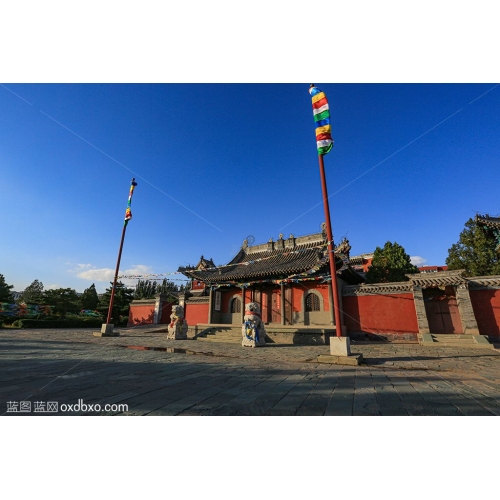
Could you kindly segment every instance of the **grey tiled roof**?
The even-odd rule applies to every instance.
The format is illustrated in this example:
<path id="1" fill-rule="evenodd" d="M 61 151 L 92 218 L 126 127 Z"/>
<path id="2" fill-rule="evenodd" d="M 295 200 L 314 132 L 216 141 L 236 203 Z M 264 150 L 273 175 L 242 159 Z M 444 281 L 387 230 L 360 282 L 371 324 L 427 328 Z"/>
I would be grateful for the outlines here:
<path id="1" fill-rule="evenodd" d="M 483 215 L 477 214 L 475 218 L 476 222 L 480 225 L 482 225 L 495 229 L 500 229 L 500 218 L 495 217 L 491 217 L 487 214 Z"/>

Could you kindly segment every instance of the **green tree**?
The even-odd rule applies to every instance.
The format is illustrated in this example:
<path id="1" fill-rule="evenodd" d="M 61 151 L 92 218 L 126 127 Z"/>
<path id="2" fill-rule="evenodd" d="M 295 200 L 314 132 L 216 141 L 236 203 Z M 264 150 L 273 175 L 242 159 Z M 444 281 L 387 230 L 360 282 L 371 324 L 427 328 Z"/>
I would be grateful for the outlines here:
<path id="1" fill-rule="evenodd" d="M 366 283 L 380 283 L 389 282 L 408 281 L 409 278 L 404 275 L 419 272 L 417 267 L 411 263 L 410 257 L 405 251 L 403 247 L 396 242 L 392 243 L 388 240 L 383 248 L 377 247 L 375 251 L 371 266 L 366 275 Z"/>
<path id="2" fill-rule="evenodd" d="M 167 298 L 167 302 L 178 303 L 178 296 L 179 288 L 176 283 L 173 282 L 166 279 L 164 279 L 162 283 L 158 288 L 158 292 L 168 297 Z"/>
<path id="3" fill-rule="evenodd" d="M 85 289 L 81 297 L 82 309 L 89 310 L 94 310 L 98 307 L 99 301 L 98 296 L 94 282 L 89 288 Z"/>
<path id="4" fill-rule="evenodd" d="M 134 293 L 134 299 L 138 300 L 143 299 L 148 299 L 153 298 L 158 293 L 157 289 L 157 285 L 156 281 L 144 280 L 139 280 L 136 286 Z"/>
<path id="5" fill-rule="evenodd" d="M 496 275 L 500 274 L 500 256 L 496 249 L 498 243 L 494 231 L 483 226 L 478 225 L 471 217 L 465 224 L 465 228 L 460 234 L 458 243 L 454 244 L 449 248 L 446 263 L 449 270 L 453 270 L 464 269 L 467 276 L 477 276 Z"/>
<path id="6" fill-rule="evenodd" d="M 35 279 L 22 293 L 20 297 L 17 302 L 19 303 L 34 304 L 44 304 L 44 288 L 43 283 Z"/>
<path id="7" fill-rule="evenodd" d="M 5 278 L 1 273 L 0 276 L 0 302 L 9 303 L 13 303 L 14 299 L 12 294 L 10 291 L 13 287 L 13 285 L 9 285 L 5 282 Z"/>
<path id="8" fill-rule="evenodd" d="M 160 293 L 168 296 L 172 298 L 172 299 L 176 297 L 175 293 L 178 289 L 176 284 L 166 279 L 163 279 L 162 284 L 159 284 L 155 281 L 143 280 L 139 280 L 136 286 L 134 293 L 134 300 L 149 299 L 153 298 Z"/>
<path id="9" fill-rule="evenodd" d="M 67 313 L 78 313 L 81 309 L 81 302 L 80 298 L 75 290 L 70 288 L 58 288 L 58 289 L 45 290 L 44 295 L 45 303 L 51 306 L 53 312 L 64 318 Z"/>
<path id="10" fill-rule="evenodd" d="M 121 282 L 117 282 L 114 299 L 111 320 L 113 324 L 118 325 L 120 321 L 120 317 L 128 317 L 129 307 L 130 304 L 133 299 L 134 290 L 128 288 Z M 111 295 L 112 287 L 112 282 L 111 287 L 106 289 L 106 291 L 101 298 L 97 310 L 102 313 L 105 319 L 107 318 Z"/>
<path id="11" fill-rule="evenodd" d="M 179 291 L 178 286 L 173 282 L 166 279 L 164 279 L 161 285 L 158 286 L 158 293 L 161 293 L 167 295 L 173 295 L 174 293 Z"/>

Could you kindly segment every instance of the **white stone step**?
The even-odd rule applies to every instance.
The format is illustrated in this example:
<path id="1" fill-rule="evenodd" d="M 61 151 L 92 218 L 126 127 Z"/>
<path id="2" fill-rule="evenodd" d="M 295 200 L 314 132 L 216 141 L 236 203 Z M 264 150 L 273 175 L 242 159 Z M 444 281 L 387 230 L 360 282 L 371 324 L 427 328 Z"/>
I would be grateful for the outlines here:
<path id="1" fill-rule="evenodd" d="M 486 337 L 482 335 L 460 334 L 419 334 L 418 337 L 420 344 L 424 346 L 449 347 L 468 348 L 487 348 L 494 349 L 494 345 L 490 344 Z"/>

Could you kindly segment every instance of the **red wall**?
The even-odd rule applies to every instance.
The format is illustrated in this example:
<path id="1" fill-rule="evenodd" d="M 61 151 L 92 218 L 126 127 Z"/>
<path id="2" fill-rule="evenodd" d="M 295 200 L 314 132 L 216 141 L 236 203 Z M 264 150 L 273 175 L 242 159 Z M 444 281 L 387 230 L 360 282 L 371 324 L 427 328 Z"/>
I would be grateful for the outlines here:
<path id="1" fill-rule="evenodd" d="M 500 336 L 500 331 L 499 327 L 500 323 L 500 290 L 470 290 L 470 296 L 473 309 L 479 329 L 480 335 Z"/>
<path id="2" fill-rule="evenodd" d="M 414 302 L 413 293 L 403 294 L 371 295 L 342 297 L 343 305 L 343 312 L 344 324 L 349 332 L 384 333 L 418 333 L 418 326 Z"/>
<path id="3" fill-rule="evenodd" d="M 207 324 L 209 316 L 209 303 L 193 304 L 188 303 L 185 307 L 185 318 L 189 326 L 193 326 L 197 324 Z"/>
<path id="4" fill-rule="evenodd" d="M 129 309 L 129 313 L 128 326 L 134 326 L 148 324 L 153 324 L 155 307 L 154 303 L 150 305 L 135 305 L 131 304 Z"/>
<path id="5" fill-rule="evenodd" d="M 191 283 L 191 286 L 192 290 L 202 290 L 205 288 L 205 284 L 202 282 L 197 280 L 193 280 Z"/>
<path id="6" fill-rule="evenodd" d="M 221 313 L 225 313 L 229 312 L 229 304 L 232 299 L 234 296 L 238 296 L 241 298 L 242 294 L 241 289 L 237 289 L 231 288 L 230 289 L 226 291 L 222 290 L 221 301 Z"/>

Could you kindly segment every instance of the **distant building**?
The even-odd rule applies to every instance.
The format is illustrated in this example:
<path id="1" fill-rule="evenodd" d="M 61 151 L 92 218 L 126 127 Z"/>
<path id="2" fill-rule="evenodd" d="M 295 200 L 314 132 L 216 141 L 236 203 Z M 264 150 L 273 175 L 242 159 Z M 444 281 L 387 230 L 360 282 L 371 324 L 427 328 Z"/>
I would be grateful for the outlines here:
<path id="1" fill-rule="evenodd" d="M 14 301 L 17 301 L 21 296 L 23 292 L 19 292 L 13 291 L 10 293 L 13 295 Z"/>
<path id="2" fill-rule="evenodd" d="M 365 254 L 361 254 L 350 258 L 350 263 L 353 269 L 362 275 L 365 276 L 365 275 L 372 264 L 374 253 L 367 253 Z M 448 266 L 422 266 L 418 268 L 421 273 L 430 273 L 444 271 L 448 271 Z"/>
<path id="3" fill-rule="evenodd" d="M 373 253 L 367 253 L 361 254 L 356 256 L 350 257 L 350 264 L 353 269 L 357 272 L 363 275 L 367 272 L 372 263 L 374 255 Z"/>
<path id="4" fill-rule="evenodd" d="M 421 274 L 422 273 L 432 273 L 436 272 L 447 271 L 448 270 L 448 266 L 422 266 L 418 268 Z"/>

